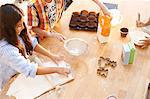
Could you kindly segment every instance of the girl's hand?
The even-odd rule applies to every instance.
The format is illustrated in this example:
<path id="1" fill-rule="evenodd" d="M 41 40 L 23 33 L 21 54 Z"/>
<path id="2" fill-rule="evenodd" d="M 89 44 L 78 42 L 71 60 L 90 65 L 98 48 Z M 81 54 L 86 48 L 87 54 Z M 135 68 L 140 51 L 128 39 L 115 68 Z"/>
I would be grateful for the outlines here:
<path id="1" fill-rule="evenodd" d="M 94 1 L 96 3 L 100 2 L 98 1 L 100 0 L 91 0 Z"/>
<path id="2" fill-rule="evenodd" d="M 146 24 L 138 20 L 136 22 L 136 26 L 139 27 L 144 27 L 145 25 Z"/>
<path id="3" fill-rule="evenodd" d="M 70 72 L 71 71 L 67 68 L 58 68 L 58 70 L 56 72 L 59 74 L 66 76 L 68 76 L 68 75 Z"/>
<path id="4" fill-rule="evenodd" d="M 38 39 L 40 43 L 46 36 L 38 36 L 39 39 Z"/>
<path id="5" fill-rule="evenodd" d="M 57 64 L 61 61 L 65 60 L 64 59 L 64 56 L 60 55 L 53 55 L 51 59 Z"/>
<path id="6" fill-rule="evenodd" d="M 109 16 L 110 20 L 112 20 L 112 18 L 113 18 L 111 14 L 108 10 L 108 9 L 103 3 L 98 0 L 91 0 L 94 2 L 99 6 L 102 11 L 104 15 Z"/>
<path id="7" fill-rule="evenodd" d="M 147 48 L 150 44 L 150 38 L 145 37 L 147 38 L 144 40 L 139 40 L 141 41 L 138 46 L 142 48 L 142 49 Z"/>
<path id="8" fill-rule="evenodd" d="M 59 33 L 54 32 L 53 34 L 53 38 L 54 37 L 63 42 L 66 40 L 66 37 Z"/>

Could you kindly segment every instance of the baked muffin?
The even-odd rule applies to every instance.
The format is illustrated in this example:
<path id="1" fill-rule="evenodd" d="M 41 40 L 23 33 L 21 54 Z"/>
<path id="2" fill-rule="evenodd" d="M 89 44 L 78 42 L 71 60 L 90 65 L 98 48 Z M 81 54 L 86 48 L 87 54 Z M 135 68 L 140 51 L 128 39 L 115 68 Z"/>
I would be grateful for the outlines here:
<path id="1" fill-rule="evenodd" d="M 121 37 L 126 37 L 128 33 L 129 29 L 128 31 L 128 28 L 122 28 L 120 29 Z"/>
<path id="2" fill-rule="evenodd" d="M 87 10 L 82 10 L 81 12 L 81 16 L 88 16 L 88 14 L 89 14 Z"/>
<path id="3" fill-rule="evenodd" d="M 69 25 L 69 27 L 73 28 L 77 28 L 78 26 L 78 22 L 74 22 L 72 21 Z"/>
<path id="4" fill-rule="evenodd" d="M 81 29 L 85 29 L 87 27 L 86 23 L 84 23 L 80 22 L 79 25 L 79 26 Z"/>
<path id="5" fill-rule="evenodd" d="M 97 18 L 95 16 L 91 15 L 89 16 L 88 17 L 88 21 L 93 22 L 97 22 Z"/>
<path id="6" fill-rule="evenodd" d="M 80 13 L 78 12 L 73 12 L 72 15 L 74 16 L 78 16 L 76 17 L 80 16 Z"/>
<path id="7" fill-rule="evenodd" d="M 80 17 L 78 16 L 72 16 L 71 21 L 76 22 L 78 22 L 80 19 Z"/>
<path id="8" fill-rule="evenodd" d="M 87 17 L 85 16 L 80 16 L 80 22 L 84 23 L 87 22 Z"/>
<path id="9" fill-rule="evenodd" d="M 97 24 L 94 22 L 88 22 L 87 25 L 88 28 L 91 29 L 96 29 L 97 28 Z"/>
<path id="10" fill-rule="evenodd" d="M 97 16 L 96 12 L 92 11 L 90 12 L 89 13 L 89 17 L 91 15 L 97 17 Z"/>

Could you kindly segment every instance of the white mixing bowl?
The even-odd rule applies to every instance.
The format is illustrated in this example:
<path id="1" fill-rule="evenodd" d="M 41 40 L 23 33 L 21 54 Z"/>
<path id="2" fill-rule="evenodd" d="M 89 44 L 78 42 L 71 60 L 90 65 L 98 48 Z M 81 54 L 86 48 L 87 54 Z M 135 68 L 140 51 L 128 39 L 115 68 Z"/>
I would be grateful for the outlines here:
<path id="1" fill-rule="evenodd" d="M 67 52 L 72 55 L 74 56 L 78 56 L 84 53 L 88 50 L 88 46 L 87 42 L 79 38 L 71 38 L 73 39 L 69 39 L 65 41 L 64 46 Z"/>

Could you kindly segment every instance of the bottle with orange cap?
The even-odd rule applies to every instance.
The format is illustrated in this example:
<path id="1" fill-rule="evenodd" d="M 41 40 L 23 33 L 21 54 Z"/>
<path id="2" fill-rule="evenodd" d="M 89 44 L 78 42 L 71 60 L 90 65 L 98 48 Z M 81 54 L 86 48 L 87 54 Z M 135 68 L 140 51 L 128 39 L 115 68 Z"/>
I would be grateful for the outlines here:
<path id="1" fill-rule="evenodd" d="M 107 43 L 109 37 L 111 26 L 111 17 L 107 15 L 99 15 L 98 20 L 98 27 L 97 34 L 98 40 L 102 43 Z"/>

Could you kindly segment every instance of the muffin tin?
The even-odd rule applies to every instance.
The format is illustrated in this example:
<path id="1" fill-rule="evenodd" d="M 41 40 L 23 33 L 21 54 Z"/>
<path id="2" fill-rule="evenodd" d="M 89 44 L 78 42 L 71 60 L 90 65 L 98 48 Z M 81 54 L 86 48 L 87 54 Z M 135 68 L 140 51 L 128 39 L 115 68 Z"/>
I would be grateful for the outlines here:
<path id="1" fill-rule="evenodd" d="M 97 13 L 93 11 L 89 12 L 87 10 L 83 10 L 80 12 L 73 12 L 72 15 L 69 26 L 71 30 L 80 30 L 93 31 L 97 31 L 98 23 L 98 13 Z"/>

